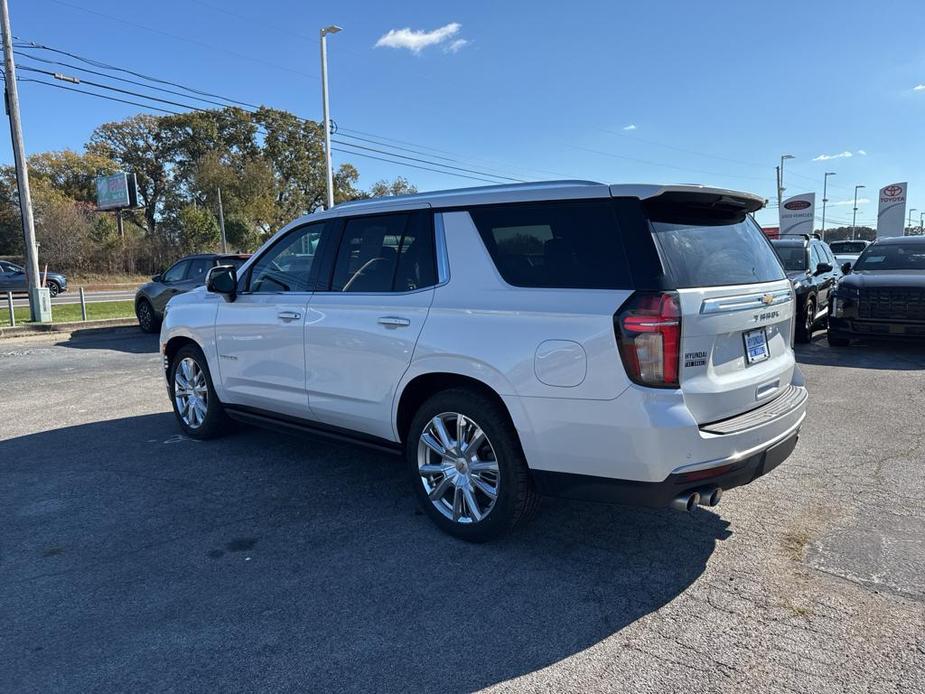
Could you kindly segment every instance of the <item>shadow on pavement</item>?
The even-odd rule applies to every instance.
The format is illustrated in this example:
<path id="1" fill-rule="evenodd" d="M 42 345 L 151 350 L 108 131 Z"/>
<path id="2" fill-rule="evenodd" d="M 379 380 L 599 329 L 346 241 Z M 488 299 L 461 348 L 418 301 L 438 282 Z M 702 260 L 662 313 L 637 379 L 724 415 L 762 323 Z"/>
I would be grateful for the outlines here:
<path id="1" fill-rule="evenodd" d="M 674 599 L 702 574 L 718 540 L 728 537 L 727 523 L 708 510 L 691 515 L 548 500 L 537 519 L 502 542 L 469 545 L 441 534 L 415 509 L 400 459 L 351 447 L 248 429 L 216 442 L 195 442 L 179 436 L 171 414 L 156 414 L 63 428 L 0 442 L 0 578 L 5 652 L 0 677 L 16 691 L 49 690 L 203 689 L 469 691 L 535 671 L 580 652 Z"/>
<path id="2" fill-rule="evenodd" d="M 796 344 L 796 360 L 802 364 L 901 371 L 925 369 L 925 342 L 918 343 L 903 341 L 877 340 L 853 340 L 848 347 L 830 347 L 824 333 L 816 336 L 810 344 Z"/>
<path id="3" fill-rule="evenodd" d="M 100 350 L 107 350 L 138 354 L 143 353 L 157 353 L 159 349 L 159 335 L 144 333 L 136 326 L 115 328 L 91 328 L 72 331 L 68 338 L 57 343 L 57 346 L 79 349 Z"/>

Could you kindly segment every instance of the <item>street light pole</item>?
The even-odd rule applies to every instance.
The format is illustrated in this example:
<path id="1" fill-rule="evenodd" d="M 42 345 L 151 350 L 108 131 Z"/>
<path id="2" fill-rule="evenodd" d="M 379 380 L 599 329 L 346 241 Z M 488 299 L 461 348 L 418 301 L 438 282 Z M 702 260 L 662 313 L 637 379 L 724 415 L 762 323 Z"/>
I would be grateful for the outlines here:
<path id="1" fill-rule="evenodd" d="M 325 143 L 325 154 L 327 210 L 334 206 L 333 176 L 332 163 L 328 85 L 327 66 L 327 54 L 326 39 L 327 35 L 341 32 L 341 28 L 335 25 L 331 25 L 320 30 L 323 106 L 323 123 Z"/>
<path id="2" fill-rule="evenodd" d="M 793 155 L 786 154 L 781 156 L 780 160 L 780 164 L 778 168 L 778 206 L 779 208 L 782 202 L 783 193 L 785 189 L 784 184 L 784 161 L 790 159 L 795 159 Z"/>
<path id="3" fill-rule="evenodd" d="M 856 185 L 854 191 L 854 201 L 853 214 L 851 234 L 851 238 L 853 241 L 856 237 L 856 224 L 857 202 L 857 196 L 858 190 L 867 187 L 864 185 Z"/>
<path id="4" fill-rule="evenodd" d="M 918 211 L 917 208 L 910 208 L 908 214 L 908 226 L 910 234 L 911 234 L 912 228 L 912 214 L 914 211 Z M 905 231 L 904 230 L 904 235 L 906 235 Z"/>
<path id="5" fill-rule="evenodd" d="M 0 19 L 4 54 L 6 98 L 6 106 L 10 121 L 12 141 L 23 230 L 31 319 L 35 322 L 46 322 L 51 320 L 51 308 L 48 290 L 40 286 L 39 264 L 35 236 L 33 211 L 26 158 L 21 124 L 11 30 L 7 0 L 0 0 Z"/>
<path id="6" fill-rule="evenodd" d="M 221 188 L 217 187 L 217 197 L 219 216 L 222 252 L 227 254 L 227 244 L 225 224 L 222 199 Z"/>
<path id="7" fill-rule="evenodd" d="M 826 172 L 824 175 L 824 184 L 822 218 L 822 227 L 821 229 L 823 241 L 825 238 L 825 228 L 826 206 L 828 201 L 827 196 L 827 180 L 829 176 L 836 175 L 836 172 Z"/>

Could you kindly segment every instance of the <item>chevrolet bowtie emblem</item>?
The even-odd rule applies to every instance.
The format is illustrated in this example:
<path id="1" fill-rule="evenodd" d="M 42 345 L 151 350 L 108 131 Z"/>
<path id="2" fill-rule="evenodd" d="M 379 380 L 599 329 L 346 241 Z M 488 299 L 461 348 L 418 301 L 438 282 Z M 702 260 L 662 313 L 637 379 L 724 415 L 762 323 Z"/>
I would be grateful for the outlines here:
<path id="1" fill-rule="evenodd" d="M 766 294 L 762 296 L 761 300 L 763 304 L 768 305 L 772 304 L 774 300 L 774 296 L 770 294 Z"/>

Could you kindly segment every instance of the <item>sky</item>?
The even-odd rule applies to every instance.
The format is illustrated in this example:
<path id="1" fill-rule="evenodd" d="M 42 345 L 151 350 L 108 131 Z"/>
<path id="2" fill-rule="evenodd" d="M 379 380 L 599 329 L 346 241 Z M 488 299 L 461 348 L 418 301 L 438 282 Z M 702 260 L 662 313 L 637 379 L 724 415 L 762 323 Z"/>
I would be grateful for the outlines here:
<path id="1" fill-rule="evenodd" d="M 875 3 L 843 0 L 757 2 L 665 0 L 599 2 L 543 0 L 524 2 L 308 2 L 293 0 L 164 0 L 147 4 L 110 0 L 9 0 L 13 33 L 21 41 L 37 43 L 249 103 L 286 109 L 306 118 L 321 119 L 319 28 L 337 23 L 344 31 L 328 38 L 331 109 L 340 141 L 380 150 L 385 142 L 407 164 L 442 169 L 440 173 L 359 156 L 383 156 L 370 150 L 335 152 L 335 163 L 351 162 L 360 170 L 362 187 L 401 174 L 423 191 L 484 184 L 465 175 L 497 181 L 578 178 L 609 182 L 701 183 L 751 191 L 770 199 L 771 206 L 757 215 L 762 224 L 776 224 L 775 166 L 783 153 L 795 157 L 785 163 L 785 195 L 816 191 L 821 202 L 823 174 L 830 170 L 827 226 L 850 224 L 855 184 L 867 186 L 859 192 L 858 224 L 875 224 L 878 188 L 897 181 L 909 181 L 909 207 L 925 210 L 925 4 L 918 0 Z M 30 82 L 20 82 L 20 96 L 27 153 L 68 148 L 81 150 L 96 125 L 150 110 Z M 74 70 L 17 56 L 18 63 L 76 75 Z M 203 107 L 209 105 L 124 84 L 124 88 Z M 0 136 L 0 161 L 12 162 L 9 139 Z M 78 64 L 59 54 L 33 49 L 31 55 Z M 19 79 L 43 77 L 20 68 Z"/>

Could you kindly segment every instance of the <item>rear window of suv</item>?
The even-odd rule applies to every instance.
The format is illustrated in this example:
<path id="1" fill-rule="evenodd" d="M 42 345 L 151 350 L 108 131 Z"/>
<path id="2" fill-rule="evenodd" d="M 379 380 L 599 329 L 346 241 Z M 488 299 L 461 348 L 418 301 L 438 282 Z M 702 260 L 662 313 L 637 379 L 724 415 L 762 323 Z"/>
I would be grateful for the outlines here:
<path id="1" fill-rule="evenodd" d="M 502 278 L 509 284 L 520 287 L 600 289 L 619 289 L 632 288 L 627 261 L 612 205 L 609 200 L 565 201 L 470 208 L 469 212 Z"/>
<path id="2" fill-rule="evenodd" d="M 676 213 L 662 210 L 658 216 L 650 216 L 652 230 L 668 272 L 677 288 L 711 287 L 728 285 L 761 283 L 785 279 L 781 263 L 762 231 L 750 217 L 732 221 L 724 218 L 714 220 L 701 213 L 687 215 L 682 209 Z"/>

